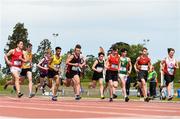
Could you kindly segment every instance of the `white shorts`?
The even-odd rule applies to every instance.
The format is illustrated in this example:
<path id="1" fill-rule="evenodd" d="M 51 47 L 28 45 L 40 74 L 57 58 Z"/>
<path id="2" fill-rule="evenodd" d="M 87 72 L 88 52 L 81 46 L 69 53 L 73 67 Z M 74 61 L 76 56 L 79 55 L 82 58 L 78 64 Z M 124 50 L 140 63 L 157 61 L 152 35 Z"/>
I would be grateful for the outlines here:
<path id="1" fill-rule="evenodd" d="M 123 80 L 127 81 L 127 77 L 129 77 L 125 74 L 119 74 L 120 81 L 121 80 L 125 79 Z"/>
<path id="2" fill-rule="evenodd" d="M 10 69 L 11 73 L 16 72 L 20 73 L 21 72 L 21 68 L 12 66 L 11 68 L 10 66 Z"/>

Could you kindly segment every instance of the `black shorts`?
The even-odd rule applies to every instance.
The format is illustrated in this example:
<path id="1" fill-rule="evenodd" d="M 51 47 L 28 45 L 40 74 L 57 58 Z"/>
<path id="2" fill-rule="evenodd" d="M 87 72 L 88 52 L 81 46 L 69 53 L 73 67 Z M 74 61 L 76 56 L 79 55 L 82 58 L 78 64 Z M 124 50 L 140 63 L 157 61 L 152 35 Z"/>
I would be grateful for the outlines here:
<path id="1" fill-rule="evenodd" d="M 48 70 L 48 78 L 53 78 L 57 75 L 59 75 L 58 71 L 50 70 Z"/>
<path id="2" fill-rule="evenodd" d="M 69 71 L 71 72 L 66 72 L 66 78 L 68 79 L 70 79 L 74 78 L 75 75 L 79 75 L 81 74 L 77 71 Z"/>
<path id="3" fill-rule="evenodd" d="M 141 82 L 141 79 L 145 79 L 146 83 L 147 81 L 148 75 L 148 71 L 140 70 L 138 73 L 138 81 Z"/>
<path id="4" fill-rule="evenodd" d="M 92 80 L 98 81 L 99 79 L 103 78 L 103 73 L 99 73 L 95 72 L 93 74 Z"/>
<path id="5" fill-rule="evenodd" d="M 164 79 L 166 82 L 166 86 L 170 85 L 168 84 L 174 81 L 174 75 L 164 74 Z"/>
<path id="6" fill-rule="evenodd" d="M 43 78 L 47 77 L 48 76 L 48 72 L 45 72 L 41 71 L 40 73 L 40 77 Z"/>
<path id="7" fill-rule="evenodd" d="M 109 80 L 116 81 L 118 81 L 118 71 L 114 71 L 108 70 L 106 72 L 106 77 L 105 78 L 106 82 L 109 82 Z"/>
<path id="8" fill-rule="evenodd" d="M 32 72 L 32 68 L 28 68 L 26 69 L 22 69 L 21 74 L 20 72 L 20 76 L 21 76 L 25 77 L 27 74 L 27 72 Z"/>

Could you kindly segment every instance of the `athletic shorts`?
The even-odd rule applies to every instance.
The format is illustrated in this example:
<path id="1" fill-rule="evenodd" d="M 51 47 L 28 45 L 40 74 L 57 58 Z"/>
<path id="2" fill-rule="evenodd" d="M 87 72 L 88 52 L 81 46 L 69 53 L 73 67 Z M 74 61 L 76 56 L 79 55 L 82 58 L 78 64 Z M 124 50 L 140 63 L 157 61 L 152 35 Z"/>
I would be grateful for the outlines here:
<path id="1" fill-rule="evenodd" d="M 174 75 L 164 74 L 164 79 L 166 82 L 166 86 L 170 85 L 168 84 L 174 81 Z"/>
<path id="2" fill-rule="evenodd" d="M 99 73 L 95 72 L 93 74 L 92 80 L 98 81 L 98 80 L 103 78 L 103 73 Z"/>
<path id="3" fill-rule="evenodd" d="M 108 70 L 106 72 L 106 79 L 105 77 L 106 82 L 109 82 L 109 80 L 116 81 L 118 81 L 118 71 L 114 71 Z"/>
<path id="4" fill-rule="evenodd" d="M 21 76 L 25 77 L 27 74 L 27 72 L 32 72 L 32 69 L 30 68 L 26 68 L 28 69 L 22 69 L 21 74 L 20 72 L 20 76 Z"/>
<path id="5" fill-rule="evenodd" d="M 48 76 L 48 72 L 45 72 L 41 71 L 40 73 L 40 77 L 43 78 L 47 77 Z"/>
<path id="6" fill-rule="evenodd" d="M 119 76 L 120 80 L 125 79 L 123 80 L 127 81 L 127 77 L 129 77 L 125 74 L 119 74 Z"/>
<path id="7" fill-rule="evenodd" d="M 15 72 L 19 72 L 20 73 L 22 69 L 18 67 L 12 66 L 11 68 L 10 66 L 10 71 L 11 73 Z"/>
<path id="8" fill-rule="evenodd" d="M 138 73 L 138 81 L 141 82 L 141 79 L 145 79 L 146 83 L 147 81 L 148 75 L 148 71 L 140 70 Z"/>
<path id="9" fill-rule="evenodd" d="M 71 79 L 74 78 L 75 74 L 76 75 L 80 76 L 80 73 L 77 71 L 69 71 L 71 72 L 66 72 L 66 77 L 67 79 Z"/>
<path id="10" fill-rule="evenodd" d="M 57 75 L 59 75 L 58 71 L 50 70 L 48 70 L 48 78 L 53 78 Z"/>

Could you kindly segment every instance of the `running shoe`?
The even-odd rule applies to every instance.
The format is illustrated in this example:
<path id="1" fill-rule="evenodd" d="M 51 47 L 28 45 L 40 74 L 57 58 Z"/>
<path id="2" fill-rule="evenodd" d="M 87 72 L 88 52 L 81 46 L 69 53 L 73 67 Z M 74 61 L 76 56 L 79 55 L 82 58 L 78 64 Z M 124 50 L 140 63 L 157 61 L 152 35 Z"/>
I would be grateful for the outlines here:
<path id="1" fill-rule="evenodd" d="M 127 97 L 125 97 L 125 102 L 128 102 L 129 100 L 129 98 Z"/>
<path id="2" fill-rule="evenodd" d="M 19 92 L 17 96 L 19 97 L 17 98 L 21 98 L 23 95 L 23 93 Z"/>

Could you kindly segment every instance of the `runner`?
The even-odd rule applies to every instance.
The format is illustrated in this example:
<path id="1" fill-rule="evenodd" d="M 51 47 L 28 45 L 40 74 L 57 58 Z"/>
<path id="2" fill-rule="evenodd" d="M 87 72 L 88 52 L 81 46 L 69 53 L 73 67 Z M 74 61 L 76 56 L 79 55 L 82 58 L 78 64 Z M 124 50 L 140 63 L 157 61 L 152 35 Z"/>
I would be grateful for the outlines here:
<path id="1" fill-rule="evenodd" d="M 31 98 L 35 96 L 35 95 L 32 91 L 33 86 L 32 77 L 32 44 L 28 43 L 26 50 L 27 51 L 23 51 L 23 55 L 26 61 L 27 62 L 23 62 L 22 66 L 22 70 L 20 74 L 21 78 L 21 81 L 24 81 L 25 77 L 27 76 L 29 83 L 29 98 Z"/>
<path id="2" fill-rule="evenodd" d="M 10 50 L 7 54 L 6 53 L 4 57 L 7 64 L 9 65 L 10 69 L 11 72 L 13 77 L 13 81 L 12 83 L 14 86 L 14 82 L 15 83 L 17 95 L 19 98 L 24 95 L 23 94 L 22 92 L 21 94 L 20 87 L 20 74 L 21 70 L 22 62 L 25 62 L 25 59 L 23 57 L 23 42 L 24 41 L 21 40 L 17 41 L 17 48 Z M 11 57 L 11 61 L 9 61 L 8 57 L 10 56 Z"/>
<path id="3" fill-rule="evenodd" d="M 154 66 L 151 66 L 149 74 L 148 73 L 149 87 L 150 96 L 152 99 L 156 98 L 156 94 L 157 80 L 157 73 L 154 69 Z"/>
<path id="4" fill-rule="evenodd" d="M 97 81 L 99 81 L 100 89 L 101 99 L 105 99 L 103 92 L 103 77 L 104 63 L 104 55 L 106 55 L 102 52 L 98 53 L 98 58 L 94 63 L 92 67 L 93 72 L 94 70 L 92 81 L 93 82 L 89 85 L 93 88 L 97 87 L 96 86 Z"/>
<path id="5" fill-rule="evenodd" d="M 108 57 L 108 58 L 106 62 L 106 70 L 107 68 L 106 75 L 106 81 L 109 85 L 110 89 L 110 100 L 108 101 L 112 102 L 113 100 L 114 95 L 113 97 L 114 94 L 115 96 L 115 90 L 113 92 L 113 88 L 116 89 L 118 86 L 118 73 L 119 67 L 120 57 L 118 53 L 118 51 L 115 47 L 114 49 L 113 47 L 112 52 Z"/>
<path id="6" fill-rule="evenodd" d="M 43 94 L 45 93 L 45 89 L 44 89 L 46 85 L 51 89 L 52 88 L 52 84 L 51 80 L 48 79 L 48 83 L 45 82 L 45 79 L 48 75 L 48 68 L 49 70 L 48 66 L 49 60 L 50 62 L 51 52 L 50 49 L 46 50 L 44 56 L 38 64 L 37 67 L 39 68 L 40 74 L 40 82 L 36 87 L 36 93 L 37 93 L 39 86 L 40 88 L 41 89 Z"/>
<path id="7" fill-rule="evenodd" d="M 176 69 L 180 68 L 179 67 L 178 63 L 176 59 L 174 57 L 175 50 L 172 48 L 168 48 L 168 55 L 163 61 L 162 59 L 161 65 L 162 63 L 162 68 L 164 76 L 165 83 L 167 88 L 168 96 L 168 100 L 172 100 L 173 99 L 173 95 L 171 93 L 172 84 L 171 86 L 172 82 L 173 84 L 175 73 L 176 73 Z"/>
<path id="8" fill-rule="evenodd" d="M 126 92 L 126 85 L 127 79 L 131 72 L 132 68 L 131 60 L 128 56 L 127 58 L 127 49 L 124 48 L 122 49 L 121 50 L 120 65 L 119 77 L 121 81 L 122 87 L 122 92 L 124 96 L 125 102 L 128 102 L 129 100 L 129 99 Z"/>
<path id="9" fill-rule="evenodd" d="M 68 86 L 70 86 L 66 84 L 69 84 L 73 83 L 72 85 L 74 89 L 75 96 L 75 100 L 79 100 L 81 99 L 80 94 L 80 79 L 79 72 L 79 68 L 82 68 L 83 67 L 81 63 L 80 64 L 80 60 L 81 46 L 78 44 L 75 46 L 74 53 L 70 55 L 67 59 L 66 63 L 67 67 L 66 78 L 68 79 L 64 80 L 64 83 Z"/>
<path id="10" fill-rule="evenodd" d="M 60 57 L 61 49 L 60 47 L 56 47 L 55 49 L 55 53 L 51 58 L 49 62 L 48 76 L 49 80 L 52 80 L 52 95 L 53 93 L 52 97 L 52 101 L 57 101 L 57 92 L 60 84 L 59 75 L 60 70 L 60 66 L 62 59 L 61 55 Z"/>
<path id="11" fill-rule="evenodd" d="M 138 81 L 140 85 L 142 93 L 144 97 L 144 101 L 147 102 L 149 102 L 149 97 L 147 95 L 147 82 L 146 84 L 148 76 L 148 72 L 151 66 L 151 61 L 149 57 L 148 58 L 147 48 L 143 48 L 142 51 L 142 52 L 141 56 L 138 57 L 134 66 L 136 71 L 138 74 Z"/>

